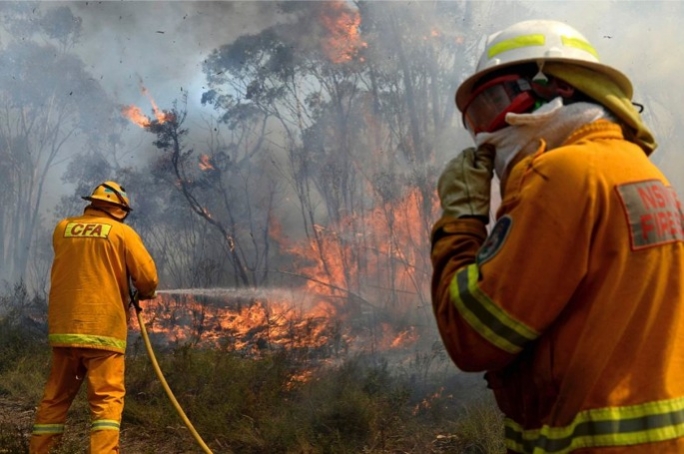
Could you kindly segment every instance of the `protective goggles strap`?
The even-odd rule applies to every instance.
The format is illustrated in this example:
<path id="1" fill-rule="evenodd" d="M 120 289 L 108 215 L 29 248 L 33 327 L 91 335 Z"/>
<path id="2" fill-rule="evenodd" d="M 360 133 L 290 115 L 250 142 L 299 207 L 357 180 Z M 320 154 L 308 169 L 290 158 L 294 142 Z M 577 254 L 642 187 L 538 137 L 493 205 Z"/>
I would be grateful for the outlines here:
<path id="1" fill-rule="evenodd" d="M 529 80 L 513 73 L 490 80 L 476 89 L 464 107 L 462 118 L 464 126 L 473 134 L 481 132 L 493 132 L 505 126 L 505 117 L 508 112 L 522 113 L 527 112 L 535 106 L 535 92 Z"/>
<path id="2" fill-rule="evenodd" d="M 110 185 L 106 183 L 102 183 L 101 186 L 105 187 L 105 188 L 110 190 L 116 195 L 119 200 L 119 201 L 123 208 L 127 211 L 131 211 L 131 209 L 127 203 L 126 202 L 119 190 L 116 189 Z"/>

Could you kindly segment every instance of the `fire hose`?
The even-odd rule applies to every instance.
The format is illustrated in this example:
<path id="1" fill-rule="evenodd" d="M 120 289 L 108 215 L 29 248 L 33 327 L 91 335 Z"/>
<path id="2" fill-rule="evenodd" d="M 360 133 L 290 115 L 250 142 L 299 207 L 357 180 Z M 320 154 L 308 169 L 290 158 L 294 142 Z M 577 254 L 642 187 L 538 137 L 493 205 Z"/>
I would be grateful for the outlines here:
<path id="1" fill-rule="evenodd" d="M 196 430 L 175 397 L 164 376 L 159 365 L 153 350 L 151 344 L 142 315 L 142 309 L 139 302 L 139 296 L 136 290 L 131 296 L 131 304 L 135 309 L 139 326 L 145 345 L 148 356 L 152 364 L 156 374 L 173 406 L 196 441 L 206 454 L 213 454 Z"/>

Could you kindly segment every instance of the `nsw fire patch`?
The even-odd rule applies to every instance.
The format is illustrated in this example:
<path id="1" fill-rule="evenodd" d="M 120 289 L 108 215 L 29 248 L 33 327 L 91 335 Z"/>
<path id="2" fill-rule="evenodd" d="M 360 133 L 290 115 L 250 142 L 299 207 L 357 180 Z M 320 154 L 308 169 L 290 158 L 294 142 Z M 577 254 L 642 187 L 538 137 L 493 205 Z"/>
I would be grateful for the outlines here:
<path id="1" fill-rule="evenodd" d="M 503 245 L 511 229 L 513 221 L 511 217 L 506 215 L 498 219 L 484 243 L 481 247 L 476 258 L 478 265 L 480 265 L 489 260 L 496 255 Z"/>
<path id="2" fill-rule="evenodd" d="M 660 180 L 649 180 L 639 182 L 624 184 L 616 187 L 626 213 L 630 232 L 632 250 L 636 250 L 677 241 L 684 241 L 684 220 L 681 204 L 674 189 L 666 186 Z"/>
<path id="3" fill-rule="evenodd" d="M 111 225 L 96 223 L 87 223 L 70 222 L 66 226 L 64 233 L 65 238 L 81 237 L 88 238 L 107 238 L 111 229 Z"/>

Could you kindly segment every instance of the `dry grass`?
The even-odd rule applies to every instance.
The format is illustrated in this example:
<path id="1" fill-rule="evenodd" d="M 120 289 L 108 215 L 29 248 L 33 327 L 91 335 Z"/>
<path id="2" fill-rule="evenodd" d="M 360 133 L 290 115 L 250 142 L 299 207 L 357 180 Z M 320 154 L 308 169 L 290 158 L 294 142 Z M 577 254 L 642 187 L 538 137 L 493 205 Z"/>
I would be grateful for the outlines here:
<path id="1" fill-rule="evenodd" d="M 274 352 L 259 358 L 247 358 L 228 351 L 195 349 L 189 346 L 178 346 L 166 351 L 157 350 L 159 362 L 172 389 L 196 429 L 215 454 L 392 454 L 409 453 L 432 454 L 499 454 L 504 452 L 502 420 L 481 377 L 452 372 L 434 375 L 418 360 L 400 368 L 392 368 L 379 356 L 352 356 L 338 365 L 317 367 L 286 351 Z M 6 317 L 0 320 L 0 453 L 26 454 L 35 408 L 41 397 L 49 366 L 50 351 L 43 337 Z M 144 352 L 133 342 L 127 358 L 126 376 L 127 394 L 122 424 L 121 451 L 127 454 L 185 454 L 202 452 L 168 401 Z M 82 454 L 88 445 L 89 429 L 88 406 L 82 389 L 69 412 L 63 444 L 55 454 Z M 292 377 L 302 372 L 303 368 L 310 369 L 309 380 L 293 383 Z"/>
<path id="2" fill-rule="evenodd" d="M 177 358 L 163 356 L 162 365 L 169 373 L 167 378 L 195 427 L 215 453 L 296 453 L 300 454 L 461 453 L 494 454 L 503 453 L 501 417 L 486 393 L 472 399 L 472 389 L 463 389 L 463 394 L 447 394 L 437 388 L 423 398 L 404 383 L 397 381 L 388 370 L 370 368 L 359 359 L 348 362 L 338 368 L 320 370 L 312 380 L 294 389 L 286 390 L 284 378 L 278 378 L 276 360 L 216 359 L 216 352 L 191 352 L 197 362 L 182 374 L 173 372 Z M 121 448 L 127 454 L 167 453 L 171 454 L 202 453 L 170 405 L 142 358 L 136 358 L 128 367 L 129 390 L 122 427 Z M 36 399 L 16 394 L 0 399 L 0 453 L 26 453 Z M 81 390 L 70 411 L 63 444 L 55 454 L 81 454 L 88 443 L 89 423 L 85 392 Z M 42 383 L 45 371 L 36 368 L 27 383 Z M 0 382 L 18 382 L 15 371 L 6 371 L 0 378 Z M 20 373 L 27 376 L 29 369 L 26 361 Z M 217 367 L 216 362 L 225 362 L 225 367 Z"/>

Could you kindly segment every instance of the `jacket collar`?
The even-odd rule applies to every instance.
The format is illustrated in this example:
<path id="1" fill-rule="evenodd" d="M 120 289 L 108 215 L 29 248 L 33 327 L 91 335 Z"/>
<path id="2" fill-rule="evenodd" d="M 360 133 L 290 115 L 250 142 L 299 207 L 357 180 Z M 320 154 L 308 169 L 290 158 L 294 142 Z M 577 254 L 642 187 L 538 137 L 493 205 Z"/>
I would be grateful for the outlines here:
<path id="1" fill-rule="evenodd" d="M 572 133 L 570 135 L 561 146 L 571 145 L 585 140 L 604 139 L 609 139 L 624 140 L 624 136 L 620 125 L 610 121 L 601 119 L 585 125 L 577 129 Z"/>
<path id="2" fill-rule="evenodd" d="M 624 140 L 624 136 L 620 125 L 608 120 L 602 119 L 596 121 L 582 126 L 573 131 L 563 143 L 558 148 L 575 144 L 585 141 L 589 141 L 599 139 L 607 139 Z M 531 165 L 532 161 L 542 154 L 554 150 L 554 148 L 548 149 L 545 141 L 541 140 L 536 152 L 532 153 L 513 165 L 506 179 L 501 182 L 501 186 L 502 204 L 506 204 L 512 199 L 516 197 L 519 191 L 526 171 Z"/>

